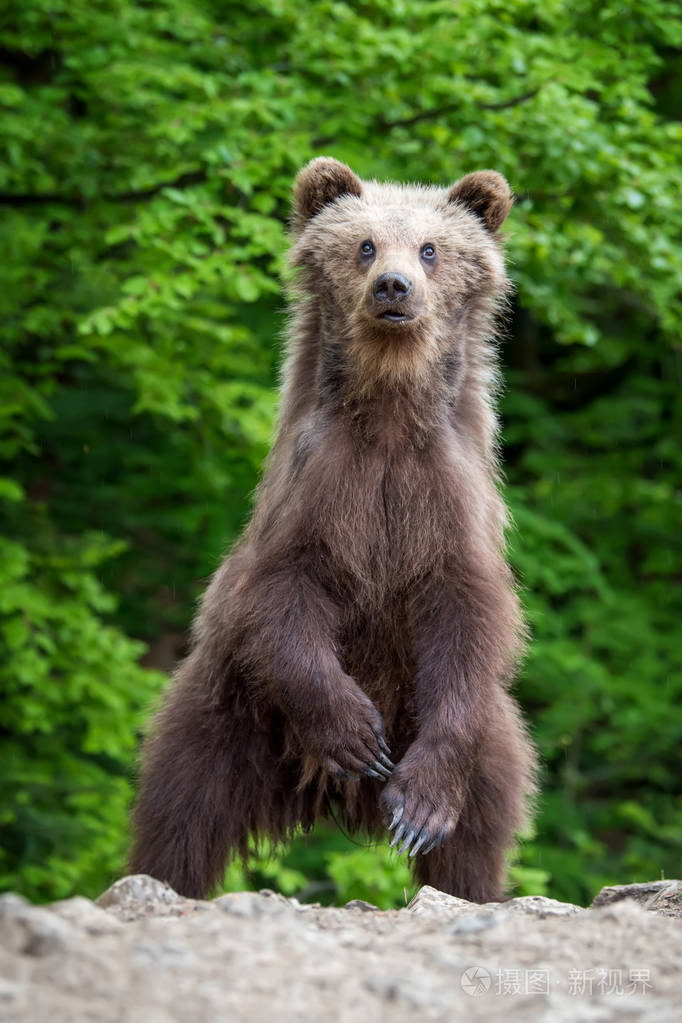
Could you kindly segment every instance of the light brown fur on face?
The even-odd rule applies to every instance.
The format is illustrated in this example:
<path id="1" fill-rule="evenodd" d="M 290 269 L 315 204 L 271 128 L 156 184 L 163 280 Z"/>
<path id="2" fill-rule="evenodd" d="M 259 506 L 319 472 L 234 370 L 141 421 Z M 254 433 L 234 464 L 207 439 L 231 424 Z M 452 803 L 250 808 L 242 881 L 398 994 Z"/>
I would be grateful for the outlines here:
<path id="1" fill-rule="evenodd" d="M 304 289 L 334 321 L 334 330 L 346 340 L 355 374 L 355 383 L 363 392 L 380 382 L 418 384 L 430 376 L 434 363 L 449 352 L 453 333 L 468 334 L 466 316 L 489 317 L 508 289 L 500 247 L 481 219 L 461 203 L 456 185 L 449 193 L 422 186 L 388 186 L 371 183 L 363 185 L 361 194 L 343 195 L 305 222 L 300 211 L 294 217 L 298 235 L 291 253 L 292 262 L 304 270 Z M 385 271 L 397 271 L 409 279 L 414 289 L 404 306 L 417 315 L 409 324 L 387 325 L 371 314 L 371 283 Z M 372 240 L 376 249 L 375 261 L 365 266 L 358 258 L 358 248 L 364 240 Z M 435 247 L 436 258 L 432 267 L 419 258 L 420 248 L 429 242 Z M 484 183 L 496 185 L 493 202 L 498 206 L 501 177 L 493 172 L 483 172 Z"/>
<path id="2" fill-rule="evenodd" d="M 294 188 L 292 262 L 298 267 L 278 429 L 251 523 L 208 587 L 195 623 L 193 650 L 180 668 L 145 752 L 142 785 L 134 817 L 136 839 L 130 869 L 151 873 L 187 895 L 202 895 L 219 879 L 227 858 L 247 854 L 249 837 L 279 840 L 329 814 L 381 840 L 388 822 L 412 852 L 416 879 L 477 902 L 500 898 L 504 890 L 505 856 L 533 793 L 534 753 L 508 688 L 523 646 L 523 629 L 513 580 L 504 556 L 505 509 L 498 490 L 494 316 L 509 289 L 497 232 L 512 202 L 508 183 L 492 170 L 468 175 L 448 189 L 363 182 L 345 165 L 324 157 L 302 169 Z"/>

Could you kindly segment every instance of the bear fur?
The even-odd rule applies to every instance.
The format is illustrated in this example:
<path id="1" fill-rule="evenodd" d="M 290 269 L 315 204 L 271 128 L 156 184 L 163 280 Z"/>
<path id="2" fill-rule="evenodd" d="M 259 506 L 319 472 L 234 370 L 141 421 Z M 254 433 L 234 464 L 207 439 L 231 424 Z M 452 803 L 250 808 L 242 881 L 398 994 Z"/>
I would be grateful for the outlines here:
<path id="1" fill-rule="evenodd" d="M 135 837 L 130 869 L 162 879 L 183 895 L 202 897 L 218 882 L 230 857 L 247 855 L 249 837 L 280 841 L 330 815 L 349 829 L 382 840 L 388 825 L 410 854 L 417 881 L 478 903 L 504 897 L 506 854 L 524 823 L 534 786 L 535 754 L 508 688 L 522 651 L 524 632 L 512 575 L 504 556 L 505 508 L 499 493 L 497 457 L 495 316 L 509 289 L 498 233 L 513 201 L 508 183 L 493 170 L 469 174 L 448 189 L 365 182 L 336 160 L 320 157 L 301 170 L 294 187 L 291 259 L 297 269 L 278 430 L 246 532 L 214 575 L 195 621 L 191 652 L 181 665 L 144 751 L 141 786 L 133 817 Z"/>

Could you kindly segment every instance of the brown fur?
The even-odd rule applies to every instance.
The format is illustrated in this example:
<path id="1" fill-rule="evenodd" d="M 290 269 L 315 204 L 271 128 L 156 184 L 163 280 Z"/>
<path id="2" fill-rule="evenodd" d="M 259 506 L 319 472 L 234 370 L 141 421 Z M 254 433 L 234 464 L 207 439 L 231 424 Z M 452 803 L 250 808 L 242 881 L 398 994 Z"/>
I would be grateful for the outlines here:
<path id="1" fill-rule="evenodd" d="M 497 232 L 512 202 L 507 182 L 492 170 L 469 175 L 448 190 L 361 182 L 346 166 L 322 157 L 303 168 L 295 187 L 292 260 L 299 268 L 277 436 L 246 533 L 212 579 L 195 622 L 193 649 L 181 667 L 145 751 L 141 790 L 134 814 L 136 838 L 130 869 L 163 878 L 184 895 L 203 896 L 220 878 L 228 857 L 246 854 L 249 836 L 282 840 L 333 811 L 348 828 L 381 838 L 389 819 L 403 812 L 397 827 L 424 839 L 414 862 L 416 879 L 475 902 L 503 896 L 506 852 L 523 822 L 533 785 L 534 754 L 508 689 L 521 649 L 523 631 L 512 577 L 504 556 L 505 509 L 497 490 L 494 315 L 508 288 Z M 380 275 L 397 271 L 413 283 L 399 308 L 413 319 L 387 323 L 373 285 Z M 396 766 L 387 782 L 366 772 L 380 773 L 384 737 Z M 361 255 L 360 245 L 371 238 L 377 252 L 370 260 Z M 420 254 L 426 242 L 436 250 L 430 263 Z"/>

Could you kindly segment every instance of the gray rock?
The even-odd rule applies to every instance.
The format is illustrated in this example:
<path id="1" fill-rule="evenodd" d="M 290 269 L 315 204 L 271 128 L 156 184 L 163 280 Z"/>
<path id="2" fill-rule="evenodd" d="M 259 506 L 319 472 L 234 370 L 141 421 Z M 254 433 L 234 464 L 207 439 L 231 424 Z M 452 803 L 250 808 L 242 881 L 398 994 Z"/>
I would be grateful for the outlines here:
<path id="1" fill-rule="evenodd" d="M 474 904 L 442 892 L 429 886 L 423 886 L 408 904 L 407 911 L 420 916 L 439 914 L 443 912 L 450 913 L 454 911 L 465 912 Z"/>
<path id="2" fill-rule="evenodd" d="M 271 892 L 237 892 L 223 895 L 214 900 L 213 906 L 232 915 L 241 917 L 278 916 L 292 912 L 301 908 L 297 901 Z"/>
<path id="3" fill-rule="evenodd" d="M 183 898 L 161 883 L 141 876 L 120 880 L 94 903 L 81 897 L 35 908 L 16 896 L 0 897 L 0 1018 L 3 1023 L 255 1023 L 265 1020 L 356 1023 L 359 1015 L 400 1023 L 465 1019 L 478 1023 L 611 1023 L 677 1023 L 682 994 L 679 963 L 681 923 L 627 898 L 606 900 L 589 911 L 550 899 L 527 897 L 479 906 L 424 887 L 406 909 L 383 911 L 364 903 L 336 908 L 305 905 L 271 892 L 226 894 L 210 903 Z"/>
<path id="4" fill-rule="evenodd" d="M 459 916 L 463 914 L 496 914 L 500 919 L 506 914 L 530 915 L 539 917 L 575 915 L 584 911 L 582 907 L 541 896 L 528 896 L 513 898 L 503 902 L 486 903 L 484 908 L 477 904 L 448 895 L 428 886 L 423 886 L 407 907 L 408 911 L 421 916 L 446 914 L 451 915 L 455 913 Z"/>
<path id="5" fill-rule="evenodd" d="M 592 903 L 592 907 L 599 907 L 625 899 L 634 900 L 646 909 L 665 916 L 682 917 L 682 880 L 661 880 L 645 883 L 635 883 L 627 885 L 609 886 L 603 888 L 595 897 Z"/>
<path id="6" fill-rule="evenodd" d="M 76 896 L 53 904 L 49 908 L 59 917 L 67 921 L 79 930 L 95 935 L 115 932 L 123 926 L 115 916 L 85 897 Z"/>
<path id="7" fill-rule="evenodd" d="M 139 908 L 152 904 L 160 904 L 176 903 L 182 899 L 170 886 L 147 875 L 141 874 L 125 877 L 114 883 L 101 895 L 96 899 L 96 904 L 101 907 L 107 909 L 113 906 L 119 907 L 131 905 Z"/>
<path id="8" fill-rule="evenodd" d="M 0 895 L 0 921 L 7 915 L 12 915 L 18 908 L 31 906 L 29 901 L 23 897 L 14 893 L 8 892 Z"/>
<path id="9" fill-rule="evenodd" d="M 62 919 L 49 910 L 33 906 L 15 897 L 5 896 L 0 907 L 0 946 L 9 951 L 32 956 L 43 956 L 54 952 L 65 951 L 73 947 L 78 936 L 77 932 L 68 921 Z"/>
<path id="10" fill-rule="evenodd" d="M 542 896 L 524 896 L 511 899 L 505 902 L 491 905 L 496 905 L 501 911 L 536 916 L 541 918 L 563 916 L 572 916 L 584 912 L 583 907 Z"/>
<path id="11" fill-rule="evenodd" d="M 495 911 L 485 909 L 478 912 L 467 912 L 458 914 L 456 922 L 449 932 L 454 935 L 472 934 L 492 928 L 504 922 L 504 915 Z"/>
<path id="12" fill-rule="evenodd" d="M 185 899 L 173 890 L 170 886 L 147 875 L 131 875 L 112 884 L 95 902 L 96 906 L 111 913 L 124 922 L 155 916 L 177 916 L 203 908 L 207 904 L 197 900 Z"/>

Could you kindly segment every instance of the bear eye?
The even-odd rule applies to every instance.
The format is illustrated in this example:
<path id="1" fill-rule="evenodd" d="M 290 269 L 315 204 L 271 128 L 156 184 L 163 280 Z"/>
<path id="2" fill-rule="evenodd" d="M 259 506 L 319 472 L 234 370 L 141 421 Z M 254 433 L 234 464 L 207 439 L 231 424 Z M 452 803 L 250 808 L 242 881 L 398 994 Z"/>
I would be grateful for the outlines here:
<path id="1" fill-rule="evenodd" d="M 359 250 L 361 255 L 365 257 L 369 257 L 374 255 L 376 250 L 371 240 L 366 240 L 361 243 Z"/>
<path id="2" fill-rule="evenodd" d="M 420 255 L 423 259 L 428 260 L 434 260 L 436 253 L 435 248 L 432 244 L 428 243 L 422 247 Z"/>

